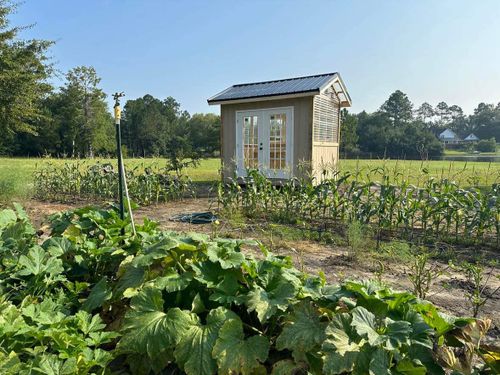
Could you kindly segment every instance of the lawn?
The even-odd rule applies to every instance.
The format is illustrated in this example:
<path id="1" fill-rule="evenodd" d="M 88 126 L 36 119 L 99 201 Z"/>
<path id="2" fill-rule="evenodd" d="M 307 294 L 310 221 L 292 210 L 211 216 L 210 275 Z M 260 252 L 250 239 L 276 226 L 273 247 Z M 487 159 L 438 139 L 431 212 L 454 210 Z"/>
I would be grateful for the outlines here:
<path id="1" fill-rule="evenodd" d="M 422 175 L 422 171 L 437 178 L 450 178 L 465 186 L 476 185 L 489 185 L 500 180 L 500 163 L 445 161 L 378 160 L 341 160 L 340 165 L 341 171 L 349 171 L 353 173 L 359 173 L 361 177 L 373 179 L 377 178 L 377 168 L 385 168 L 394 175 L 399 174 L 408 179 L 413 183 L 418 185 Z M 28 199 L 31 195 L 33 173 L 37 167 L 45 163 L 62 164 L 68 160 L 56 159 L 22 158 L 0 158 L 0 200 L 7 201 L 14 199 Z M 203 159 L 198 168 L 188 168 L 186 171 L 193 181 L 217 181 L 220 162 L 217 158 Z M 161 166 L 165 159 L 157 158 L 141 159 L 125 159 L 126 168 L 142 167 L 155 163 Z M 100 159 L 98 161 L 116 163 L 111 159 Z"/>

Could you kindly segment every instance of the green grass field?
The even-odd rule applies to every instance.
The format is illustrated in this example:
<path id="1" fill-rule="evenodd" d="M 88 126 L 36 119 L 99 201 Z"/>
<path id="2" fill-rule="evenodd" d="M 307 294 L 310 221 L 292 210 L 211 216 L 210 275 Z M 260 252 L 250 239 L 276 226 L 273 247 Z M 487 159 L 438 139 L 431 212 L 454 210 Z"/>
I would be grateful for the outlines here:
<path id="1" fill-rule="evenodd" d="M 384 167 L 393 174 L 398 173 L 408 179 L 414 184 L 418 184 L 424 169 L 431 175 L 437 178 L 450 178 L 465 186 L 476 185 L 489 185 L 500 180 L 500 163 L 444 161 L 423 161 L 379 160 L 341 160 L 340 165 L 341 171 L 359 172 L 360 176 L 373 175 L 373 169 Z M 0 158 L 0 200 L 4 201 L 29 199 L 32 193 L 33 173 L 37 167 L 46 163 L 62 164 L 68 161 L 60 159 L 16 158 Z M 185 172 L 195 181 L 217 181 L 220 161 L 216 158 L 202 160 L 198 168 L 188 168 Z M 159 158 L 151 159 L 126 159 L 125 163 L 127 168 L 141 167 L 155 163 L 161 166 L 165 161 Z M 111 159 L 100 159 L 98 161 L 116 163 Z"/>

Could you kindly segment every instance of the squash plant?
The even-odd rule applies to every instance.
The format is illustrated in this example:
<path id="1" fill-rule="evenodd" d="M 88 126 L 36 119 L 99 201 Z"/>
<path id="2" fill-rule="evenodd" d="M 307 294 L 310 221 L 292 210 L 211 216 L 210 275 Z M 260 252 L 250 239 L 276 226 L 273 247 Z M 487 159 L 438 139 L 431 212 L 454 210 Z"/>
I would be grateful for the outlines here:
<path id="1" fill-rule="evenodd" d="M 397 292 L 371 281 L 349 281 L 339 285 L 329 285 L 323 275 L 311 276 L 294 269 L 290 258 L 274 255 L 256 242 L 220 239 L 194 233 L 186 234 L 158 230 L 156 223 L 146 220 L 134 237 L 120 234 L 122 228 L 129 229 L 129 220 L 121 221 L 114 207 L 108 210 L 87 208 L 56 214 L 52 218 L 52 232 L 48 239 L 38 239 L 21 207 L 17 211 L 5 210 L 0 213 L 0 372 L 7 374 L 157 374 L 164 373 L 207 374 L 443 374 L 453 371 L 463 373 L 495 373 L 499 366 L 497 349 L 482 344 L 491 322 L 484 320 L 452 317 L 444 314 L 431 304 L 405 292 Z M 255 258 L 243 252 L 245 247 L 259 247 L 263 255 Z"/>

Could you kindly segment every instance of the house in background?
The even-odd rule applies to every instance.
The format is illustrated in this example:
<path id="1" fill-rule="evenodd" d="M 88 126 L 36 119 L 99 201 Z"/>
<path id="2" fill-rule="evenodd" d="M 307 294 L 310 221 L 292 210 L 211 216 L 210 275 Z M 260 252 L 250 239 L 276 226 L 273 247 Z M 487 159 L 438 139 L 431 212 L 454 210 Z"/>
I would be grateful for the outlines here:
<path id="1" fill-rule="evenodd" d="M 303 174 L 311 174 L 318 178 L 322 175 L 323 170 L 334 170 L 339 157 L 340 123 L 340 108 L 351 106 L 351 99 L 338 72 L 318 75 L 253 83 L 233 85 L 207 100 L 210 105 L 221 105 L 221 157 L 223 164 L 223 173 L 224 179 L 235 176 L 245 178 L 248 169 L 257 169 L 269 178 L 278 180 L 286 179 Z"/>
<path id="2" fill-rule="evenodd" d="M 475 142 L 481 140 L 474 134 L 472 133 L 470 134 L 466 137 L 465 137 L 463 141 L 466 142 Z"/>
<path id="3" fill-rule="evenodd" d="M 455 132 L 454 133 L 451 129 L 447 129 L 445 130 L 439 134 L 439 140 L 445 144 L 457 144 L 461 142 L 461 140 Z"/>

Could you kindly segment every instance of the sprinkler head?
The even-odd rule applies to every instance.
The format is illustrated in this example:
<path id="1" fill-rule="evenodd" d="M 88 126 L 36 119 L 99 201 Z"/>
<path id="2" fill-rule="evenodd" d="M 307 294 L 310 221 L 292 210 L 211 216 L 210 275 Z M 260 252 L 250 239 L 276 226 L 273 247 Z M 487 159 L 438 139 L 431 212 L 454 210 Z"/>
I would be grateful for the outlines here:
<path id="1" fill-rule="evenodd" d="M 115 105 L 114 105 L 115 107 L 120 105 L 119 100 L 119 98 L 125 96 L 124 92 L 119 92 L 121 93 L 115 92 L 117 93 L 113 94 L 113 98 L 115 101 Z"/>

